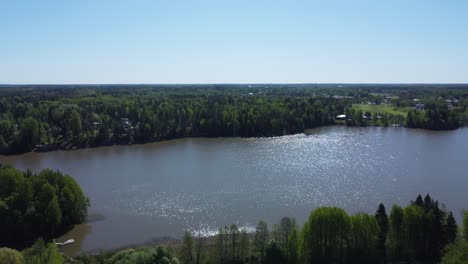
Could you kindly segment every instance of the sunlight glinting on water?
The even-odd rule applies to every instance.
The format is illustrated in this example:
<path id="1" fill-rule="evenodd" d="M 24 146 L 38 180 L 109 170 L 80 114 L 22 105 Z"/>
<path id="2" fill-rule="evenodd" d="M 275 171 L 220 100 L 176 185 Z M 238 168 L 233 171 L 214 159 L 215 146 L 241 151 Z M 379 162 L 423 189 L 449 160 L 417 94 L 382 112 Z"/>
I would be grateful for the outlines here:
<path id="1" fill-rule="evenodd" d="M 339 130 L 328 133 L 309 135 L 297 135 L 269 138 L 245 139 L 241 150 L 231 146 L 230 152 L 242 152 L 231 161 L 233 167 L 241 168 L 249 182 L 227 180 L 216 189 L 211 189 L 205 192 L 194 188 L 193 192 L 160 192 L 153 190 L 152 184 L 136 184 L 129 187 L 113 190 L 113 207 L 135 215 L 166 218 L 170 221 L 178 220 L 186 224 L 187 230 L 198 230 L 204 234 L 216 232 L 218 227 L 228 223 L 220 223 L 218 219 L 240 218 L 239 204 L 243 204 L 247 209 L 254 210 L 281 204 L 287 207 L 313 208 L 321 206 L 341 206 L 353 211 L 363 210 L 367 204 L 365 197 L 391 194 L 382 191 L 381 187 L 395 182 L 396 176 L 389 179 L 388 167 L 393 165 L 393 159 L 377 154 L 382 143 L 379 134 L 364 135 L 353 132 Z M 248 226 L 254 225 L 256 220 L 250 219 L 243 225 Z M 223 173 L 218 176 L 224 178 Z"/>
<path id="2" fill-rule="evenodd" d="M 270 224 L 276 223 L 282 216 L 294 217 L 300 225 L 306 220 L 313 209 L 322 206 L 335 206 L 344 208 L 348 213 L 365 212 L 373 214 L 380 201 L 384 203 L 388 211 L 393 204 L 405 205 L 417 195 L 429 193 L 455 212 L 466 207 L 466 186 L 468 186 L 466 154 L 468 129 L 440 133 L 400 128 L 351 128 L 335 126 L 313 130 L 309 136 L 303 134 L 269 138 L 184 139 L 141 145 L 105 147 L 101 148 L 29 154 L 1 157 L 2 163 L 14 165 L 23 170 L 30 168 L 36 172 L 44 168 L 54 168 L 71 175 L 78 181 L 91 200 L 90 215 L 97 214 L 102 216 L 99 221 L 90 222 L 81 237 L 82 249 L 111 248 L 144 241 L 163 236 L 182 237 L 184 231 L 190 231 L 203 236 L 215 234 L 220 227 L 229 226 L 234 223 L 241 229 L 253 230 L 259 220 L 265 220 Z"/>

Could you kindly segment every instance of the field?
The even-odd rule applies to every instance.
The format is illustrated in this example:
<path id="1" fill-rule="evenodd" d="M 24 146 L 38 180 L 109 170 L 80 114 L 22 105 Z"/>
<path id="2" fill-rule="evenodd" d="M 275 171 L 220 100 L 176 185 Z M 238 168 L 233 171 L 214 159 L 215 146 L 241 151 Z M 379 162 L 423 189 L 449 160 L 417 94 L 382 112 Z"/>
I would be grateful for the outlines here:
<path id="1" fill-rule="evenodd" d="M 366 104 L 353 104 L 353 108 L 357 110 L 361 110 L 362 112 L 381 113 L 386 113 L 390 115 L 402 115 L 406 117 L 408 112 L 413 108 L 409 107 L 398 107 L 394 105 L 390 104 L 382 104 L 378 105 Z"/>

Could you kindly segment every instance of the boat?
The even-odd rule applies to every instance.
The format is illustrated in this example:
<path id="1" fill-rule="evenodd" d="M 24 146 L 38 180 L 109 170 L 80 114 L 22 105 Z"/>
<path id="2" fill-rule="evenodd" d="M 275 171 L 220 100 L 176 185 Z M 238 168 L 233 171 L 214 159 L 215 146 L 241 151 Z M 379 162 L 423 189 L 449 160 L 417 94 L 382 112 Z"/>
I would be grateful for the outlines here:
<path id="1" fill-rule="evenodd" d="M 58 246 L 63 246 L 71 244 L 75 242 L 75 240 L 73 239 L 69 239 L 64 242 L 61 243 L 59 242 L 54 243 Z"/>

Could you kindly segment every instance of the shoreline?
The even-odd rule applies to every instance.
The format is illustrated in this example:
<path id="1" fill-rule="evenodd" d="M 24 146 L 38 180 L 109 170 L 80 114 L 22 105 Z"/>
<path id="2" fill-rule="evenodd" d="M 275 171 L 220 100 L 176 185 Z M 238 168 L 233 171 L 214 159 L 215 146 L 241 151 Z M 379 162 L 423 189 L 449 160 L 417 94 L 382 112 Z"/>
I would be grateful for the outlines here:
<path id="1" fill-rule="evenodd" d="M 421 128 L 417 128 L 407 127 L 402 125 L 394 124 L 387 126 L 377 126 L 373 125 L 365 126 L 349 126 L 342 124 L 331 124 L 329 125 L 321 126 L 317 127 L 304 129 L 304 131 L 300 133 L 295 133 L 279 135 L 267 136 L 260 136 L 244 137 L 234 136 L 226 137 L 218 136 L 220 137 L 191 136 L 179 137 L 163 139 L 151 141 L 131 143 L 117 143 L 99 145 L 95 146 L 87 145 L 80 145 L 67 147 L 53 146 L 43 146 L 46 148 L 42 150 L 36 150 L 36 148 L 31 151 L 27 152 L 16 153 L 10 154 L 0 154 L 0 156 L 8 157 L 11 156 L 19 156 L 30 153 L 44 153 L 60 151 L 71 151 L 88 149 L 92 149 L 104 147 L 123 146 L 142 145 L 161 142 L 167 142 L 175 140 L 195 138 L 204 139 L 233 139 L 237 138 L 240 139 L 263 138 L 272 138 L 286 136 L 297 135 L 304 134 L 308 136 L 310 131 L 323 128 L 332 127 L 339 126 L 337 127 L 358 128 L 399 128 L 419 130 L 434 132 L 442 132 L 455 131 L 459 129 L 462 129 L 466 126 L 462 125 L 456 129 L 436 130 Z"/>

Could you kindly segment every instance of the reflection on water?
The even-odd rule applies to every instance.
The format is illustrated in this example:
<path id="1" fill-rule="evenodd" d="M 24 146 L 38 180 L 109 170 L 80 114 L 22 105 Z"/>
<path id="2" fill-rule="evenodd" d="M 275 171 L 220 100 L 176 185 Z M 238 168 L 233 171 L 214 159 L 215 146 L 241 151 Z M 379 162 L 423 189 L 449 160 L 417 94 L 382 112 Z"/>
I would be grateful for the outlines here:
<path id="1" fill-rule="evenodd" d="M 20 168 L 37 170 L 48 167 L 69 173 L 80 183 L 91 200 L 90 214 L 103 214 L 103 219 L 79 226 L 66 236 L 80 242 L 67 252 L 71 254 L 80 250 L 92 250 L 109 248 L 144 242 L 156 237 L 168 236 L 180 237 L 186 229 L 212 235 L 219 227 L 233 223 L 249 229 L 253 228 L 258 220 L 263 219 L 273 223 L 283 216 L 295 216 L 300 224 L 306 220 L 311 210 L 320 206 L 337 206 L 345 208 L 349 212 L 374 212 L 379 202 L 384 202 L 388 208 L 392 204 L 406 204 L 419 193 L 429 193 L 456 212 L 467 205 L 468 195 L 464 190 L 468 184 L 466 151 L 468 147 L 468 129 L 445 132 L 434 132 L 397 128 L 362 128 L 329 127 L 314 130 L 308 135 L 296 135 L 272 138 L 186 139 L 141 145 L 107 147 L 64 152 L 32 153 L 19 156 L 0 157 L 0 162 L 13 164 Z"/>

